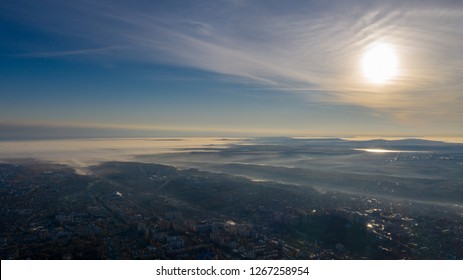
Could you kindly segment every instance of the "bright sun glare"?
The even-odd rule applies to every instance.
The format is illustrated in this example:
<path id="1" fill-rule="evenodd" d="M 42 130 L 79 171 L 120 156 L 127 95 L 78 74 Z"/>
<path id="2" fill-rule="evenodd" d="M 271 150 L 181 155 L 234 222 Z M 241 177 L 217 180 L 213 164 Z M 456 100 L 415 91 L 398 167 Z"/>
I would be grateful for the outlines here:
<path id="1" fill-rule="evenodd" d="M 381 43 L 381 44 L 378 43 L 369 48 L 362 58 L 362 68 L 364 76 L 372 83 L 383 83 L 393 78 L 397 75 L 398 69 L 398 60 L 394 50 L 390 45 Z"/>

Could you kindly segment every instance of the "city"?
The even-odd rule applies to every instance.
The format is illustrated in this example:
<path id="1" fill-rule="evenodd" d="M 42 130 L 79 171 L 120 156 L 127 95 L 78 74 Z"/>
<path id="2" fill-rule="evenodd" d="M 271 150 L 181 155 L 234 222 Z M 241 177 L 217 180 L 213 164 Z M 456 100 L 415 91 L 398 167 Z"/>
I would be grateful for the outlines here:
<path id="1" fill-rule="evenodd" d="M 402 202 L 330 191 L 320 192 L 310 187 L 268 182 L 254 182 L 244 177 L 200 171 L 194 168 L 181 170 L 169 166 L 134 162 L 107 162 L 91 167 L 92 175 L 78 175 L 68 166 L 29 160 L 21 160 L 14 163 L 0 165 L 1 204 L 2 223 L 0 257 L 4 259 L 461 259 L 463 255 L 463 216 L 452 208 L 424 203 Z"/>

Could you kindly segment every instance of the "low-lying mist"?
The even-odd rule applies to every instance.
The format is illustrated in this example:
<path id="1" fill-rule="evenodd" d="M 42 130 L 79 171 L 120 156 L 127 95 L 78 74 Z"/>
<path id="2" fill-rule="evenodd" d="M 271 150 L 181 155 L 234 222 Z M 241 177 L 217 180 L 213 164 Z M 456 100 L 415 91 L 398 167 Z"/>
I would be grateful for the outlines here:
<path id="1" fill-rule="evenodd" d="M 110 161 L 130 161 L 170 165 L 181 169 L 192 168 L 213 172 L 218 172 L 242 176 L 255 180 L 271 181 L 308 186 L 329 190 L 385 197 L 392 199 L 404 199 L 443 203 L 463 204 L 463 144 L 455 144 L 417 139 L 393 140 L 376 140 L 354 141 L 334 138 L 324 139 L 270 138 L 244 139 L 195 138 L 141 138 L 137 139 L 95 139 L 73 140 L 13 141 L 0 142 L 0 159 L 32 158 L 70 165 L 79 173 L 84 174 L 88 172 L 88 166 Z"/>

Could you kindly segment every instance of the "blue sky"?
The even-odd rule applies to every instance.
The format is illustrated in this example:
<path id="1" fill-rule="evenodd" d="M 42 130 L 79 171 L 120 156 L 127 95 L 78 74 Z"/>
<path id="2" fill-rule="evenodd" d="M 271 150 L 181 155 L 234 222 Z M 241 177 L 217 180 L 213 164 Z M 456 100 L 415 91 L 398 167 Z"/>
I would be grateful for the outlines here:
<path id="1" fill-rule="evenodd" d="M 399 136 L 461 136 L 463 117 L 463 3 L 459 1 L 204 1 L 41 1 L 5 0 L 0 5 L 0 125 L 9 137 L 36 133 L 40 129 L 63 135 L 89 134 L 102 137 L 109 129 L 124 136 L 158 135 L 289 135 L 337 136 L 358 135 Z M 368 47 L 379 42 L 394 46 L 399 62 L 398 75 L 386 84 L 373 84 L 361 76 L 360 61 Z"/>

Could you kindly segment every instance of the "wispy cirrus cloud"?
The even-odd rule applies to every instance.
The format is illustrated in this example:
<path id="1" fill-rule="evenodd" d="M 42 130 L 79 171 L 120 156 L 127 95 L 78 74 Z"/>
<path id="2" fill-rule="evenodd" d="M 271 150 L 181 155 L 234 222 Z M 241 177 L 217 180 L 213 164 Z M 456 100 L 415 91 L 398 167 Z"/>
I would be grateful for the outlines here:
<path id="1" fill-rule="evenodd" d="M 71 56 L 94 55 L 107 55 L 117 50 L 124 49 L 120 46 L 110 46 L 108 47 L 95 48 L 87 49 L 69 50 L 65 51 L 62 50 L 58 51 L 36 52 L 24 53 L 15 54 L 15 56 L 20 57 L 33 57 L 37 58 L 58 57 Z"/>

